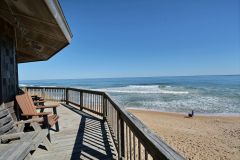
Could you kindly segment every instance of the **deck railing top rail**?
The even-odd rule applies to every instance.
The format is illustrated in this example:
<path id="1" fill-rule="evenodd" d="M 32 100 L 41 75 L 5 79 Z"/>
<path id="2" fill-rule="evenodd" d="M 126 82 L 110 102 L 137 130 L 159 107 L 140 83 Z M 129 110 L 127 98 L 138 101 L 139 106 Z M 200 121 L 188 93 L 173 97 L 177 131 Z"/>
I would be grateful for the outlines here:
<path id="1" fill-rule="evenodd" d="M 144 160 L 153 159 L 169 159 L 180 160 L 184 159 L 183 157 L 169 146 L 149 129 L 137 118 L 126 110 L 119 106 L 120 105 L 113 101 L 110 95 L 104 92 L 85 89 L 70 88 L 60 87 L 24 87 L 23 89 L 30 94 L 38 95 L 50 100 L 62 101 L 80 108 L 81 110 L 84 109 L 101 116 L 106 121 L 110 131 L 113 140 L 116 147 L 118 151 L 118 155 L 119 159 L 146 159 Z"/>

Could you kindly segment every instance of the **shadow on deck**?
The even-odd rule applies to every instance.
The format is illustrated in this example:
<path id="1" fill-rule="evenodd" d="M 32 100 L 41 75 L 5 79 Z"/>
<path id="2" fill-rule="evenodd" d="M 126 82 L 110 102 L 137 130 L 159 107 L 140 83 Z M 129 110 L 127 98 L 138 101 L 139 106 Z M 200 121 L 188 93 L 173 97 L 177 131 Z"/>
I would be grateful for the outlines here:
<path id="1" fill-rule="evenodd" d="M 82 159 L 116 159 L 117 155 L 107 124 L 100 119 L 84 112 L 76 108 L 66 104 L 62 104 L 59 108 L 60 121 L 59 122 L 60 128 L 60 132 L 56 132 L 51 134 L 52 144 L 52 151 L 47 151 L 40 149 L 37 150 L 33 158 L 38 160 L 45 159 L 51 159 L 64 160 L 71 159 L 69 160 Z"/>

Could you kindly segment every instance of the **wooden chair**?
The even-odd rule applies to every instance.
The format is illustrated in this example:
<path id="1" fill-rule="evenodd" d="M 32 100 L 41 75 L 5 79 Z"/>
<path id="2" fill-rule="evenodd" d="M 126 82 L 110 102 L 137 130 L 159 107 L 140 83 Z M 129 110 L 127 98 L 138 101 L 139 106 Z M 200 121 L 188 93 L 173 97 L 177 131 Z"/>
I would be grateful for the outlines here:
<path id="1" fill-rule="evenodd" d="M 33 103 L 37 106 L 44 106 L 45 101 L 46 102 L 43 98 L 38 96 L 39 95 L 31 95 L 31 97 L 33 101 Z"/>
<path id="2" fill-rule="evenodd" d="M 30 96 L 26 93 L 19 95 L 16 96 L 16 100 L 18 104 L 22 111 L 22 113 L 21 115 L 29 119 L 30 118 L 34 118 L 39 117 L 43 118 L 44 125 L 49 129 L 51 127 L 55 124 L 56 130 L 57 131 L 59 131 L 59 126 L 58 122 L 59 116 L 58 117 L 56 108 L 60 105 L 44 106 L 35 106 L 32 100 L 31 96 Z M 42 112 L 47 108 L 52 108 L 54 114 L 51 114 L 51 112 Z M 41 109 L 41 112 L 37 112 L 37 109 Z"/>
<path id="3" fill-rule="evenodd" d="M 46 129 L 41 129 L 35 128 L 37 129 L 36 131 L 28 132 L 23 132 L 23 129 L 22 124 L 31 123 L 36 123 L 35 120 L 39 122 L 39 119 L 33 119 L 26 121 L 21 121 L 16 123 L 14 122 L 12 117 L 8 110 L 4 107 L 3 103 L 0 107 L 0 159 L 15 160 L 21 160 L 29 158 L 30 159 L 33 152 L 42 144 L 49 150 L 51 149 L 51 145 L 48 139 L 47 138 L 48 130 Z"/>

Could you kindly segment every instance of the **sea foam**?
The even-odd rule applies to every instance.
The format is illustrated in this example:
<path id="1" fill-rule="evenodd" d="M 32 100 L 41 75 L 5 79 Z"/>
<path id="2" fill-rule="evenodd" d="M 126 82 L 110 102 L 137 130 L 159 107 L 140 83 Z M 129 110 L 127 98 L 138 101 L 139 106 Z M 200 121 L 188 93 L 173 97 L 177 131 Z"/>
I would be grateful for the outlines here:
<path id="1" fill-rule="evenodd" d="M 97 89 L 100 91 L 116 93 L 128 93 L 145 94 L 186 94 L 190 93 L 188 91 L 184 91 L 170 90 L 168 90 L 172 88 L 169 86 L 165 87 L 168 89 L 162 89 L 157 85 L 129 85 L 125 87 L 119 87 L 107 88 Z"/>

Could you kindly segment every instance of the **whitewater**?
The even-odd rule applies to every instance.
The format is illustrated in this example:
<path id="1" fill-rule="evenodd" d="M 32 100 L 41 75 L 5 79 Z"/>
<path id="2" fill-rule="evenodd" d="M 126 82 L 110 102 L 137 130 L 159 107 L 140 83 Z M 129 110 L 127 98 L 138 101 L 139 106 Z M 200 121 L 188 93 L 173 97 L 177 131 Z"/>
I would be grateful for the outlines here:
<path id="1" fill-rule="evenodd" d="M 63 87 L 84 88 L 107 92 L 124 108 L 132 108 L 170 112 L 181 112 L 185 113 L 193 110 L 197 113 L 202 114 L 240 114 L 240 75 L 234 75 L 230 76 L 203 76 L 169 77 L 151 77 L 129 78 L 110 78 L 88 79 L 79 79 L 57 80 L 37 80 L 20 81 L 21 86 L 56 86 Z"/>

